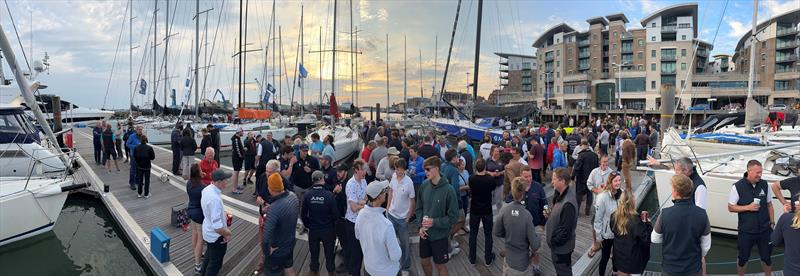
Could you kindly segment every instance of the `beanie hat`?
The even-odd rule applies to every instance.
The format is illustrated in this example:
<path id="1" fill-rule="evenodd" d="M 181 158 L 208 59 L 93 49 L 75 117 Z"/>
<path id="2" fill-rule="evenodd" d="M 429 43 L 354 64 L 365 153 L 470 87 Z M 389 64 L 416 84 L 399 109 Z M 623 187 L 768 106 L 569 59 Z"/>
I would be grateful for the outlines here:
<path id="1" fill-rule="evenodd" d="M 280 192 L 284 191 L 283 179 L 279 173 L 274 173 L 268 177 L 268 187 L 269 191 L 274 192 Z"/>

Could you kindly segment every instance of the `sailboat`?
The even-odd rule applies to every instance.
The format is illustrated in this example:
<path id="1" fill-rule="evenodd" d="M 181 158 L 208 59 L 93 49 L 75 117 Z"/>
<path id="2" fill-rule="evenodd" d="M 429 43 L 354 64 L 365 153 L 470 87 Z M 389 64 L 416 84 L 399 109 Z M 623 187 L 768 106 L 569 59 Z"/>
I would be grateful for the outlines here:
<path id="1" fill-rule="evenodd" d="M 0 246 L 48 232 L 54 227 L 69 192 L 86 186 L 81 184 L 75 184 L 71 175 L 72 169 L 65 165 L 73 163 L 56 147 L 58 143 L 32 92 L 32 88 L 38 87 L 38 82 L 30 86 L 16 59 L 2 26 L 0 26 L 0 48 L 14 74 L 20 92 L 48 138 L 49 142 L 40 144 L 38 129 L 31 124 L 22 106 L 0 105 L 0 121 L 5 122 L 0 135 L 0 153 L 3 157 L 0 166 L 0 223 Z"/>
<path id="2" fill-rule="evenodd" d="M 693 160 L 695 168 L 704 181 L 708 190 L 707 210 L 712 232 L 734 235 L 738 233 L 737 216 L 729 212 L 727 206 L 731 185 L 742 178 L 749 160 L 758 160 L 763 166 L 762 179 L 770 183 L 783 180 L 793 176 L 798 176 L 798 172 L 793 167 L 800 162 L 800 141 L 785 141 L 781 143 L 772 143 L 767 134 L 750 134 L 751 126 L 757 123 L 765 117 L 765 111 L 752 97 L 755 63 L 751 62 L 748 94 L 745 123 L 745 131 L 738 133 L 706 133 L 699 136 L 710 139 L 693 139 L 691 133 L 686 137 L 682 137 L 676 130 L 671 128 L 664 133 L 660 153 L 665 159 L 659 160 L 660 163 L 667 163 L 678 158 L 687 157 Z M 671 198 L 672 190 L 670 178 L 675 174 L 671 169 L 646 168 L 654 175 L 659 200 L 663 202 L 661 208 L 672 206 Z M 784 211 L 776 197 L 771 199 L 774 213 L 777 218 Z M 714 119 L 723 125 L 739 119 L 728 116 L 720 116 Z M 756 28 L 757 9 L 754 9 L 751 39 L 755 40 Z M 789 194 L 783 190 L 783 194 L 775 195 L 788 198 Z M 715 122 L 704 122 L 701 126 L 718 124 Z M 751 51 L 750 60 L 755 60 L 755 51 Z"/>

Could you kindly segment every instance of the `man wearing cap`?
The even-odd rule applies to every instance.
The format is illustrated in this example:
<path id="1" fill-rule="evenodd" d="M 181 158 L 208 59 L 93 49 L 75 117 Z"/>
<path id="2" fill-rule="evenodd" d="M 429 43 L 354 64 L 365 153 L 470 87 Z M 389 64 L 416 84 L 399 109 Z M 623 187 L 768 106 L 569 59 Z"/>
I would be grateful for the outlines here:
<path id="1" fill-rule="evenodd" d="M 325 174 L 321 171 L 314 171 L 311 177 L 314 184 L 304 195 L 301 213 L 301 220 L 309 232 L 308 235 L 309 249 L 311 254 L 310 275 L 316 275 L 319 268 L 319 256 L 320 242 L 324 247 L 324 252 L 327 270 L 329 275 L 334 274 L 335 266 L 334 250 L 336 237 L 335 230 L 335 222 L 338 217 L 338 212 L 333 193 L 324 188 L 325 182 Z"/>
<path id="2" fill-rule="evenodd" d="M 355 224 L 359 213 L 366 204 L 366 193 L 367 183 L 364 178 L 368 169 L 364 161 L 360 159 L 356 159 L 353 163 L 353 168 L 354 172 L 353 177 L 346 183 L 346 189 L 347 207 L 345 217 L 347 221 L 346 226 L 346 244 L 344 248 L 347 271 L 351 276 L 360 276 L 361 264 L 363 259 L 363 255 L 361 246 L 355 235 Z"/>
<path id="3" fill-rule="evenodd" d="M 216 169 L 211 176 L 212 182 L 202 190 L 201 207 L 204 217 L 202 225 L 202 236 L 207 245 L 201 270 L 201 275 L 218 275 L 223 263 L 223 259 L 227 249 L 227 245 L 231 238 L 231 232 L 227 223 L 227 217 L 221 197 L 222 190 L 226 189 L 231 174 L 221 169 Z"/>
<path id="4" fill-rule="evenodd" d="M 239 186 L 238 182 L 239 176 L 245 157 L 245 149 L 242 143 L 241 138 L 243 134 L 243 129 L 239 128 L 235 134 L 231 138 L 232 153 L 231 156 L 233 168 L 233 176 L 234 190 L 231 192 L 234 194 L 241 194 L 244 188 L 243 187 L 247 183 L 243 181 L 242 186 Z"/>
<path id="5" fill-rule="evenodd" d="M 368 274 L 373 275 L 396 275 L 400 268 L 401 249 L 399 244 L 392 224 L 384 215 L 385 209 L 381 206 L 387 202 L 387 193 L 389 189 L 389 185 L 388 181 L 376 181 L 369 184 L 366 189 L 367 204 L 360 212 L 355 224 L 355 236 L 359 241 L 364 253 L 364 266 Z"/>
<path id="6" fill-rule="evenodd" d="M 379 180 L 387 180 L 391 179 L 391 175 L 394 173 L 393 164 L 400 152 L 394 147 L 390 147 L 387 151 L 387 156 L 380 160 L 376 169 L 376 178 Z"/>
<path id="7" fill-rule="evenodd" d="M 273 274 L 279 274 L 282 272 L 286 275 L 295 275 L 293 268 L 293 251 L 295 243 L 295 227 L 297 222 L 298 212 L 298 200 L 294 193 L 289 192 L 284 189 L 283 180 L 280 174 L 274 173 L 268 177 L 268 189 L 271 197 L 269 207 L 264 225 L 263 244 L 262 249 L 267 257 L 269 266 L 264 268 Z"/>
<path id="8" fill-rule="evenodd" d="M 330 156 L 323 156 L 320 160 L 320 170 L 324 176 L 324 188 L 329 191 L 333 192 L 335 188 L 336 184 L 335 185 L 336 177 L 336 169 L 332 165 L 333 158 Z M 313 181 L 313 174 L 312 179 Z"/>
<path id="9" fill-rule="evenodd" d="M 313 184 L 311 176 L 312 172 L 319 169 L 319 163 L 317 159 L 309 154 L 309 146 L 306 144 L 300 144 L 300 152 L 296 162 L 293 166 L 291 179 L 294 185 L 294 192 L 298 198 L 304 198 L 305 193 Z M 306 229 L 301 228 L 301 234 Z M 300 208 L 303 205 L 301 201 Z"/>
<path id="10" fill-rule="evenodd" d="M 171 170 L 174 175 L 181 175 L 180 168 L 180 164 L 182 156 L 181 151 L 181 142 L 183 125 L 181 121 L 177 121 L 176 125 L 171 134 L 171 146 L 170 146 L 172 153 L 172 166 Z"/>

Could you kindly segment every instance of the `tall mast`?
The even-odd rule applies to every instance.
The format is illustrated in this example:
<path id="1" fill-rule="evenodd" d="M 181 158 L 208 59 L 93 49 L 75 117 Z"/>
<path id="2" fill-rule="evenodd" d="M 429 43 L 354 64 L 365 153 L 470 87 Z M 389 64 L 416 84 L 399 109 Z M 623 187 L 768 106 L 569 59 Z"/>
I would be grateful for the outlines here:
<path id="1" fill-rule="evenodd" d="M 437 101 L 435 97 L 436 91 L 437 76 L 438 62 L 438 34 L 436 34 L 435 39 L 434 60 L 434 79 L 432 89 L 432 100 L 435 105 L 437 112 L 438 110 L 438 99 Z"/>
<path id="2" fill-rule="evenodd" d="M 129 10 L 130 14 L 129 19 L 129 79 L 131 87 L 130 95 L 129 116 L 132 116 L 132 112 L 133 100 L 136 85 L 133 80 L 133 72 L 132 74 L 133 66 L 133 47 L 132 34 L 133 12 L 133 0 L 129 0 Z"/>
<path id="3" fill-rule="evenodd" d="M 300 32 L 300 48 L 301 46 L 300 55 L 300 64 L 302 65 L 304 62 L 304 52 L 303 54 L 304 48 L 304 13 L 304 7 L 305 6 L 301 5 L 301 9 Z M 300 108 L 301 110 L 300 113 L 302 117 L 304 114 L 304 89 L 305 85 L 300 85 L 301 91 L 301 103 Z M 302 83 L 304 78 L 298 78 L 298 79 Z"/>
<path id="4" fill-rule="evenodd" d="M 238 57 L 238 77 L 237 86 L 239 98 L 239 105 L 241 108 L 242 102 L 242 98 L 243 96 L 241 82 L 242 84 L 242 46 L 243 24 L 243 20 L 244 0 L 240 0 L 239 19 L 239 36 L 238 53 L 237 51 Z"/>
<path id="5" fill-rule="evenodd" d="M 403 100 L 404 100 L 404 107 L 403 111 L 404 117 L 405 118 L 407 108 L 405 104 L 407 104 L 407 47 L 407 38 L 405 34 L 404 36 L 404 91 L 403 89 L 404 95 Z"/>
<path id="6" fill-rule="evenodd" d="M 358 55 L 355 55 L 355 89 L 357 93 L 358 91 L 358 83 L 359 85 L 358 78 Z M 356 25 L 355 29 L 356 29 L 354 36 L 355 34 L 355 43 L 354 41 L 355 46 L 354 50 L 358 52 L 358 28 Z M 359 103 L 358 98 L 358 94 L 356 94 L 356 98 L 354 101 L 354 106 L 358 107 Z"/>
<path id="7" fill-rule="evenodd" d="M 322 74 L 323 55 L 322 46 L 322 28 L 320 25 L 319 32 L 319 49 L 320 47 L 319 56 L 320 71 L 319 84 L 319 96 L 318 94 L 319 105 L 322 105 L 322 100 L 323 78 L 321 72 Z"/>
<path id="8" fill-rule="evenodd" d="M 241 33 L 240 46 L 243 50 L 239 52 L 240 58 L 240 64 L 241 68 L 240 72 L 239 90 L 243 97 L 245 93 L 245 89 L 244 84 L 246 80 L 246 64 L 247 42 L 248 24 L 249 4 L 249 0 L 245 0 L 244 7 L 244 19 L 241 24 L 243 24 L 243 32 Z"/>
<path id="9" fill-rule="evenodd" d="M 168 48 L 168 39 L 170 35 L 170 31 L 169 28 L 170 24 L 169 17 L 169 0 L 166 0 L 165 26 L 165 31 L 164 44 L 165 44 L 164 59 L 164 113 L 166 113 L 168 88 Z"/>
<path id="10" fill-rule="evenodd" d="M 154 100 L 157 92 L 157 80 L 158 82 L 157 63 L 157 22 L 158 0 L 154 0 L 154 14 L 153 18 L 154 22 L 153 37 L 153 81 L 152 83 Z M 155 106 L 153 106 L 153 112 L 155 115 Z"/>
<path id="11" fill-rule="evenodd" d="M 195 27 L 196 27 L 195 34 L 195 61 L 194 80 L 192 85 L 194 86 L 195 94 L 194 100 L 195 114 L 196 117 L 199 117 L 199 85 L 196 84 L 199 80 L 199 22 L 200 6 L 199 1 L 201 0 L 196 0 L 196 4 Z M 241 105 L 241 96 L 240 94 L 239 104 Z"/>
<path id="12" fill-rule="evenodd" d="M 481 30 L 482 16 L 483 0 L 478 0 L 477 28 L 476 44 L 475 51 L 475 63 L 473 77 L 473 106 L 477 101 L 478 84 L 479 70 L 480 46 L 481 42 Z M 473 107 L 472 115 L 472 120 L 474 120 L 474 109 Z"/>
<path id="13" fill-rule="evenodd" d="M 271 73 L 272 80 L 271 84 L 273 85 L 273 89 L 274 91 L 275 79 L 275 75 L 276 77 L 275 70 L 276 57 L 275 50 L 275 37 L 271 38 L 272 46 L 272 75 Z M 273 1 L 273 14 L 271 26 L 271 32 L 274 37 L 275 34 L 275 15 L 274 17 L 275 11 L 275 1 Z M 282 103 L 280 96 L 280 92 L 278 91 L 277 95 L 276 95 L 278 99 L 277 99 L 279 104 Z"/>
<path id="14" fill-rule="evenodd" d="M 747 100 L 751 99 L 753 94 L 755 73 L 756 49 L 757 22 L 758 4 L 758 0 L 754 0 L 753 3 L 752 28 L 751 32 L 750 45 L 749 73 L 748 81 Z M 745 122 L 745 132 L 751 132 L 751 126 L 750 121 L 746 119 Z"/>
<path id="15" fill-rule="evenodd" d="M 332 77 L 331 84 L 332 82 L 331 89 L 331 95 L 334 95 L 336 87 L 335 85 L 336 73 L 336 33 L 337 21 L 336 17 L 337 13 L 337 2 L 338 1 L 334 0 L 333 25 L 333 29 L 332 33 L 333 35 L 332 50 L 333 48 L 332 55 L 332 71 L 331 73 Z"/>
<path id="16" fill-rule="evenodd" d="M 351 102 L 354 106 L 355 102 L 354 81 L 354 73 L 353 69 L 354 57 L 355 53 L 352 51 L 354 50 L 353 45 L 353 17 L 352 0 L 349 1 L 350 21 L 350 69 L 351 84 L 350 88 L 351 92 Z"/>
<path id="17" fill-rule="evenodd" d="M 386 105 L 385 109 L 387 110 L 387 117 L 388 115 L 388 109 L 390 105 L 389 94 L 389 37 L 387 32 L 386 37 Z"/>
<path id="18" fill-rule="evenodd" d="M 420 89 L 420 98 L 422 98 L 424 97 L 423 93 L 422 74 L 421 68 L 422 62 L 422 53 L 420 48 L 419 51 L 419 60 L 418 67 L 419 65 L 418 73 Z"/>
<path id="19" fill-rule="evenodd" d="M 282 33 L 282 26 L 278 25 L 278 46 L 279 48 L 277 49 L 279 53 L 278 72 L 279 72 L 278 77 L 278 88 L 277 92 L 279 96 L 282 92 L 282 84 L 284 71 L 282 70 L 284 69 L 283 65 L 285 61 L 284 58 L 283 54 Z M 291 107 L 291 98 L 289 104 Z"/>

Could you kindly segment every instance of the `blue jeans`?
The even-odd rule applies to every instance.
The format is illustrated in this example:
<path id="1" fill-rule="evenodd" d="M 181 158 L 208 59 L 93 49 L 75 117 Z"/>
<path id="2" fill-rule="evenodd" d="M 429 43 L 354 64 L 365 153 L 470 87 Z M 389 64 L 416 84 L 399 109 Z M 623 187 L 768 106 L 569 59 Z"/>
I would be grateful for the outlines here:
<path id="1" fill-rule="evenodd" d="M 387 212 L 387 217 L 392 223 L 401 248 L 402 253 L 400 263 L 401 270 L 407 271 L 410 270 L 409 240 L 408 225 L 404 219 L 400 219 L 396 218 L 392 215 Z"/>
<path id="2" fill-rule="evenodd" d="M 130 162 L 129 185 L 133 188 L 139 183 L 138 178 L 137 169 L 138 171 L 138 166 L 137 166 L 134 158 L 130 158 Z"/>

